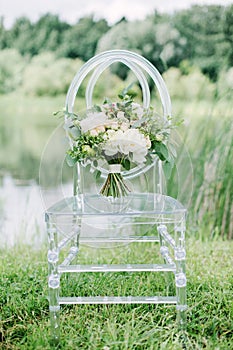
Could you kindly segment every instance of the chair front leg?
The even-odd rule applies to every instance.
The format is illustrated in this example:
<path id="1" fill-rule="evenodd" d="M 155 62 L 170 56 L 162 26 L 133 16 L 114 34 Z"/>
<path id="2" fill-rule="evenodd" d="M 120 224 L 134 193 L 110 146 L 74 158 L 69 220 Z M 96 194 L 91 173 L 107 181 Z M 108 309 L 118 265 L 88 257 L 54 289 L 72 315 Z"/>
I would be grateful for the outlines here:
<path id="1" fill-rule="evenodd" d="M 186 277 L 186 269 L 185 264 L 186 260 L 185 239 L 185 226 L 183 221 L 181 224 L 175 227 L 175 247 L 174 252 L 176 267 L 175 280 L 176 284 L 177 306 L 176 305 L 177 311 L 177 320 L 180 330 L 185 330 L 187 325 L 187 317 L 186 313 L 187 307 L 186 286 L 187 282 Z"/>
<path id="2" fill-rule="evenodd" d="M 56 228 L 51 224 L 47 221 L 47 229 L 49 246 L 48 255 L 48 270 L 49 274 L 48 278 L 49 298 L 49 305 L 50 319 L 52 344 L 55 345 L 59 344 L 60 333 L 59 326 L 59 317 L 60 311 L 59 298 L 60 280 L 60 276 L 58 272 L 59 251 L 57 241 L 57 235 Z"/>

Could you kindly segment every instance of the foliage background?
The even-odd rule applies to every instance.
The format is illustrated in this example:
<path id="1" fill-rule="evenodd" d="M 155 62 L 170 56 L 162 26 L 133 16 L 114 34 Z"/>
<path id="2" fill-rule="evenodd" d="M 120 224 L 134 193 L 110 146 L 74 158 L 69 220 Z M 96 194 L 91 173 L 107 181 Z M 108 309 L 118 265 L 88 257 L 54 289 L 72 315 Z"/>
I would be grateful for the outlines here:
<path id="1" fill-rule="evenodd" d="M 117 48 L 133 50 L 149 59 L 162 73 L 171 67 L 179 67 L 184 60 L 197 67 L 213 81 L 217 81 L 220 73 L 223 69 L 227 70 L 232 67 L 233 53 L 233 10 L 232 5 L 226 7 L 213 5 L 205 6 L 195 5 L 188 9 L 178 11 L 171 14 L 161 14 L 156 11 L 143 20 L 127 21 L 124 17 L 114 25 L 110 26 L 105 19 L 95 20 L 93 16 L 85 17 L 78 20 L 76 24 L 72 25 L 60 20 L 58 16 L 47 13 L 37 21 L 32 23 L 27 17 L 19 17 L 10 29 L 4 28 L 4 17 L 0 22 L 1 78 L 2 92 L 9 92 L 15 88 L 23 82 L 23 69 L 26 65 L 35 64 L 34 56 L 53 51 L 55 61 L 64 58 L 78 59 L 85 61 L 92 57 L 96 52 Z M 20 77 L 10 87 L 6 82 L 7 78 L 16 76 Z M 19 62 L 17 71 L 12 71 L 15 62 Z M 18 53 L 11 51 L 4 51 L 8 49 L 15 49 Z M 4 59 L 8 53 L 10 61 Z M 42 60 L 37 64 L 42 64 Z M 46 63 L 50 65 L 51 61 Z"/>

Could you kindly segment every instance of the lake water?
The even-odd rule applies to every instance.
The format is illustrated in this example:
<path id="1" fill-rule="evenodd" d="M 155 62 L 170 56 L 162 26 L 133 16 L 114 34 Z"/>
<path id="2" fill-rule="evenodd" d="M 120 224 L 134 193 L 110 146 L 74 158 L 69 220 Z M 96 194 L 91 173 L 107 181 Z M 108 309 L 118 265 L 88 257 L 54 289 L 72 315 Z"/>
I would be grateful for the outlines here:
<path id="1" fill-rule="evenodd" d="M 34 246 L 40 246 L 46 239 L 44 216 L 45 209 L 63 197 L 67 190 L 67 195 L 72 195 L 72 187 L 69 183 L 72 176 L 72 170 L 66 166 L 64 160 L 67 147 L 67 142 L 65 139 L 63 127 L 61 122 L 57 127 L 46 126 L 46 123 L 25 125 L 20 123 L 3 123 L 3 117 L 0 124 L 0 163 L 0 247 L 9 247 L 21 243 L 31 244 Z M 26 109 L 25 114 L 30 116 L 30 111 Z M 21 124 L 21 129 L 17 126 Z"/>
<path id="2" fill-rule="evenodd" d="M 44 219 L 44 215 L 45 209 L 63 197 L 72 193 L 72 185 L 70 184 L 63 185 L 62 188 L 57 188 L 43 189 L 34 181 L 22 181 L 16 180 L 10 175 L 5 175 L 2 180 L 2 184 L 0 187 L 0 248 L 5 247 L 9 247 L 21 243 L 25 243 L 39 247 L 44 242 L 46 242 L 46 229 Z"/>

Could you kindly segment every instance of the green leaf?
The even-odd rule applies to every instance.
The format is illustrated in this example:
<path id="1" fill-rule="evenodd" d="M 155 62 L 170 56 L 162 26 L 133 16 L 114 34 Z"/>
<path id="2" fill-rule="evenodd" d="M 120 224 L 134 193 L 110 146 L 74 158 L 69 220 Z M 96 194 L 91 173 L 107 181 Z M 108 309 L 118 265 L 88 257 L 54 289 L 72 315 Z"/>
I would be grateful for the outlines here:
<path id="1" fill-rule="evenodd" d="M 76 140 L 80 137 L 81 133 L 81 132 L 80 128 L 73 126 L 75 127 L 70 127 L 69 129 L 69 133 L 71 137 L 75 140 Z"/>
<path id="2" fill-rule="evenodd" d="M 171 159 L 170 158 L 168 150 L 166 145 L 161 142 L 156 141 L 152 141 L 152 147 L 151 147 L 159 157 L 162 161 L 167 160 Z"/>
<path id="3" fill-rule="evenodd" d="M 95 177 L 97 181 L 99 179 L 101 175 L 101 171 L 97 170 L 95 173 Z"/>
<path id="4" fill-rule="evenodd" d="M 111 105 L 112 103 L 111 99 L 107 97 L 105 97 L 103 104 L 107 104 Z"/>
<path id="5" fill-rule="evenodd" d="M 128 100 L 130 101 L 125 102 L 125 107 L 127 107 L 131 106 L 132 102 L 132 100 Z"/>
<path id="6" fill-rule="evenodd" d="M 96 105 L 94 105 L 94 110 L 97 112 L 101 112 L 102 111 L 100 106 Z"/>
<path id="7" fill-rule="evenodd" d="M 171 177 L 173 166 L 173 162 L 170 162 L 166 161 L 164 162 L 163 163 L 163 170 L 166 178 L 169 179 Z"/>
<path id="8" fill-rule="evenodd" d="M 127 95 L 129 91 L 133 86 L 134 84 L 135 86 L 135 82 L 132 82 L 132 83 L 122 90 L 120 94 L 117 96 L 121 99 L 124 99 L 126 95 Z"/>
<path id="9" fill-rule="evenodd" d="M 68 166 L 73 167 L 75 165 L 76 161 L 75 159 L 68 154 L 66 156 L 66 161 L 68 165 Z"/>
<path id="10" fill-rule="evenodd" d="M 122 165 L 126 170 L 130 170 L 130 163 L 129 159 L 125 159 L 122 161 Z"/>
<path id="11" fill-rule="evenodd" d="M 166 145 L 162 143 L 160 143 L 160 152 L 164 157 L 165 159 L 169 159 L 169 153 Z"/>

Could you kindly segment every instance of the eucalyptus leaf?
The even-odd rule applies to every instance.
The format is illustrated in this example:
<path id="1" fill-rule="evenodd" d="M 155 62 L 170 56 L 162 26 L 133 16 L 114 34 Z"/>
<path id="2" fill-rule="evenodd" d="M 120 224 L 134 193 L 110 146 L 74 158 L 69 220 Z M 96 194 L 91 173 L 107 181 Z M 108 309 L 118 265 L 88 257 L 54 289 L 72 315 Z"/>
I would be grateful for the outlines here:
<path id="1" fill-rule="evenodd" d="M 132 103 L 132 101 L 130 100 L 126 102 L 125 103 L 125 107 L 127 107 L 131 105 Z"/>
<path id="2" fill-rule="evenodd" d="M 102 111 L 100 106 L 96 105 L 94 105 L 94 110 L 97 112 L 101 112 Z"/>
<path id="3" fill-rule="evenodd" d="M 120 94 L 117 96 L 121 99 L 124 99 L 126 95 L 127 95 L 129 91 L 133 86 L 134 84 L 135 86 L 135 82 L 132 82 L 132 83 L 122 90 Z"/>
<path id="4" fill-rule="evenodd" d="M 107 97 L 105 97 L 103 104 L 107 104 L 111 105 L 112 103 L 111 99 Z"/>
<path id="5" fill-rule="evenodd" d="M 80 137 L 81 133 L 81 132 L 80 128 L 76 127 L 71 127 L 73 128 L 69 128 L 69 133 L 72 138 L 76 140 L 77 139 Z"/>
<path id="6" fill-rule="evenodd" d="M 66 161 L 68 165 L 68 166 L 73 167 L 75 165 L 76 161 L 75 159 L 68 154 L 66 156 Z"/>

